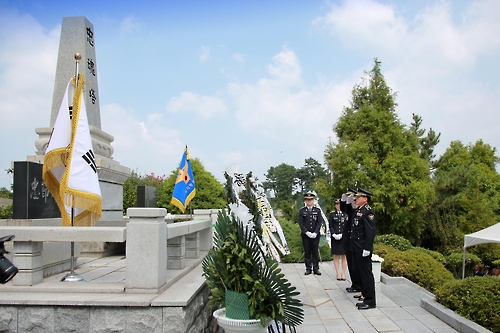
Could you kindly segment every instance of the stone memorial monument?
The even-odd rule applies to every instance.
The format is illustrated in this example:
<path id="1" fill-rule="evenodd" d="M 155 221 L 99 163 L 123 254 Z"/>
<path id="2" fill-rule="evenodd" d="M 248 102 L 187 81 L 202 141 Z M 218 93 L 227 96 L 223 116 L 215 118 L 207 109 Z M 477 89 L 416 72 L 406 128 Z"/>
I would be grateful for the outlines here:
<path id="1" fill-rule="evenodd" d="M 83 74 L 85 82 L 84 93 L 84 100 L 87 112 L 93 149 L 96 156 L 96 162 L 102 199 L 102 215 L 100 221 L 123 220 L 123 184 L 130 174 L 130 169 L 121 165 L 112 157 L 114 148 L 110 145 L 114 140 L 113 136 L 103 131 L 101 126 L 95 38 L 94 27 L 85 17 L 64 17 L 62 25 L 51 113 L 50 122 L 50 127 L 42 127 L 34 129 L 39 136 L 35 143 L 37 150 L 35 156 L 27 156 L 28 161 L 43 163 L 45 153 L 69 79 L 75 75 L 75 53 L 81 53 L 79 72 Z"/>

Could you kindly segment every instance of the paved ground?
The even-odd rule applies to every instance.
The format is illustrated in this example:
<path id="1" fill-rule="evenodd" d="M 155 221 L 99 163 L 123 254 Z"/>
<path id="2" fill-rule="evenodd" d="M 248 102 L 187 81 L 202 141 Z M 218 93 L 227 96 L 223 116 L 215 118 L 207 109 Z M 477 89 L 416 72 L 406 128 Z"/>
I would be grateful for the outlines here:
<path id="1" fill-rule="evenodd" d="M 360 333 L 377 332 L 412 332 L 421 333 L 434 332 L 445 333 L 457 331 L 420 306 L 420 299 L 424 298 L 428 299 L 433 298 L 431 294 L 420 288 L 404 283 L 394 284 L 376 283 L 377 309 L 358 310 L 355 305 L 357 299 L 353 298 L 354 293 L 347 293 L 345 289 L 350 285 L 350 281 L 337 281 L 332 261 L 320 264 L 321 276 L 312 275 L 304 276 L 304 264 L 285 264 L 281 266 L 287 278 L 300 292 L 300 298 L 304 305 L 305 317 L 304 324 L 297 328 L 297 333 L 352 332 Z M 73 302 L 80 301 L 95 302 L 91 295 L 83 293 L 75 294 L 61 293 L 61 288 L 71 287 L 67 283 L 72 283 L 71 288 L 84 289 L 98 287 L 99 297 L 111 298 L 110 301 L 127 303 L 136 301 L 153 302 L 154 297 L 171 299 L 177 296 L 168 290 L 163 295 L 137 295 L 123 294 L 126 259 L 122 257 L 107 257 L 102 259 L 78 258 L 76 273 L 91 283 L 69 282 L 58 282 L 66 274 L 61 274 L 44 279 L 43 283 L 33 287 L 27 287 L 38 296 L 37 304 L 43 304 L 43 297 L 47 301 L 71 297 Z M 26 290 L 15 288 L 10 283 L 0 287 L 0 300 L 11 301 L 16 299 L 31 298 Z M 199 263 L 193 263 L 195 268 L 179 282 L 185 286 L 190 284 L 185 279 L 200 280 L 201 270 Z M 170 289 L 182 289 L 174 286 Z M 172 275 L 168 280 L 174 280 Z M 175 274 L 175 270 L 168 273 Z"/>
<path id="2" fill-rule="evenodd" d="M 304 305 L 305 317 L 304 324 L 297 328 L 297 332 L 310 333 L 321 333 L 332 332 L 336 333 L 353 332 L 360 333 L 383 332 L 410 332 L 421 333 L 436 332 L 445 333 L 457 331 L 424 309 L 420 305 L 420 299 L 432 297 L 430 293 L 406 284 L 395 284 L 387 285 L 381 282 L 376 282 L 376 289 L 377 309 L 358 310 L 355 305 L 358 300 L 352 297 L 357 293 L 347 293 L 346 288 L 350 286 L 350 281 L 337 281 L 332 261 L 320 264 L 321 276 L 312 275 L 304 276 L 304 264 L 289 264 L 283 265 L 284 272 L 288 279 L 301 293 L 300 297 Z"/>

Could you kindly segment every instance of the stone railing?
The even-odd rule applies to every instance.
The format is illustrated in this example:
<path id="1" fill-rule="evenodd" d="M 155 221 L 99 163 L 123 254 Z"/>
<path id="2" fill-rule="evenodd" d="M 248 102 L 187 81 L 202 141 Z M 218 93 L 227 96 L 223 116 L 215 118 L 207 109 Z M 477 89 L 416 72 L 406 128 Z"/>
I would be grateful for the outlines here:
<path id="1" fill-rule="evenodd" d="M 192 220 L 183 222 L 171 223 L 166 219 L 167 211 L 163 208 L 128 208 L 127 213 L 128 221 L 125 226 L 68 227 L 56 226 L 0 226 L 0 235 L 15 235 L 13 242 L 13 262 L 20 269 L 13 281 L 14 285 L 30 286 L 43 282 L 43 242 L 86 242 L 90 241 L 105 242 L 126 242 L 126 268 L 125 291 L 131 293 L 155 293 L 163 291 L 167 285 L 167 269 L 184 269 L 186 259 L 198 259 L 201 252 L 208 251 L 212 246 L 212 226 L 216 218 L 217 210 L 195 210 Z"/>

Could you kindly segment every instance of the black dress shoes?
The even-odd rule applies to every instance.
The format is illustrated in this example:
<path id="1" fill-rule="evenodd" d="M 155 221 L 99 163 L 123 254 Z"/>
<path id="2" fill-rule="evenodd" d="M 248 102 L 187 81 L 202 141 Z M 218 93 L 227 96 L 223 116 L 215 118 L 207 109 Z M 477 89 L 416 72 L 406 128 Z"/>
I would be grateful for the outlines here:
<path id="1" fill-rule="evenodd" d="M 314 271 L 314 274 L 317 275 L 321 275 L 321 272 L 319 271 Z"/>
<path id="2" fill-rule="evenodd" d="M 310 275 L 311 273 L 311 271 L 306 270 L 304 274 L 305 275 Z"/>
<path id="3" fill-rule="evenodd" d="M 347 292 L 351 293 L 355 292 L 359 292 L 361 291 L 351 287 L 349 287 L 345 289 L 347 290 Z"/>
<path id="4" fill-rule="evenodd" d="M 362 305 L 357 305 L 357 307 L 359 310 L 363 310 L 375 308 L 377 307 L 374 305 L 370 305 L 363 303 L 360 304 Z"/>

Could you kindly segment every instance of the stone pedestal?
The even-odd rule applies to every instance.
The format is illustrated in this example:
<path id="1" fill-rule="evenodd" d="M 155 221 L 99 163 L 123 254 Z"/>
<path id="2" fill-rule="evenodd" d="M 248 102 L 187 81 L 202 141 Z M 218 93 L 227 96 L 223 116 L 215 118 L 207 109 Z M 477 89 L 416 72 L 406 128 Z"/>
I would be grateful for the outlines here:
<path id="1" fill-rule="evenodd" d="M 199 253 L 200 241 L 199 232 L 193 232 L 195 233 L 187 234 L 185 237 L 185 251 L 186 259 L 194 259 L 199 257 Z"/>
<path id="2" fill-rule="evenodd" d="M 42 256 L 43 242 L 14 242 L 14 261 L 19 270 L 18 274 L 14 277 L 14 284 L 22 286 L 33 286 L 43 281 L 43 271 Z"/>
<path id="3" fill-rule="evenodd" d="M 186 246 L 185 241 L 185 235 L 175 237 L 167 240 L 167 269 L 184 269 L 185 267 Z"/>
<path id="4" fill-rule="evenodd" d="M 167 225 L 165 222 L 166 209 L 162 208 L 128 208 L 127 213 L 131 220 L 127 224 L 127 233 L 126 256 L 127 260 L 126 281 L 126 291 L 132 293 L 157 293 L 166 287 L 167 279 Z M 143 269 L 130 269 L 133 267 L 140 267 Z"/>

